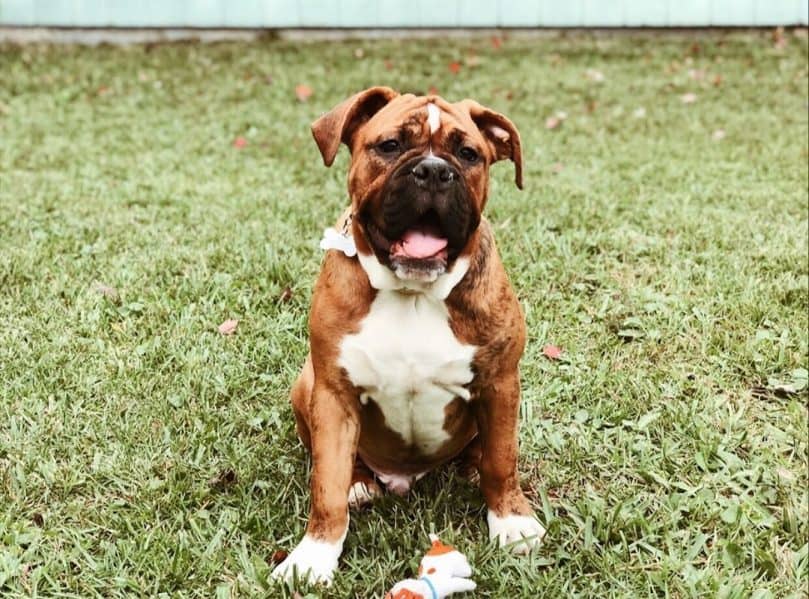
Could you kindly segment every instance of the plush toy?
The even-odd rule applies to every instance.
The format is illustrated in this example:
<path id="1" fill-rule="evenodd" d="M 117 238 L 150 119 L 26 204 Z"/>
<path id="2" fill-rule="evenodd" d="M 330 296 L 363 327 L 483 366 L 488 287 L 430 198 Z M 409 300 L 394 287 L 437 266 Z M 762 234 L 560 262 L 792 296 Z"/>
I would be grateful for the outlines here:
<path id="1" fill-rule="evenodd" d="M 454 593 L 473 591 L 476 587 L 476 583 L 469 578 L 472 574 L 472 570 L 467 558 L 453 547 L 443 544 L 435 534 L 429 534 L 432 545 L 420 562 L 418 573 L 419 579 L 408 579 L 398 582 L 385 597 L 385 599 L 443 599 Z"/>

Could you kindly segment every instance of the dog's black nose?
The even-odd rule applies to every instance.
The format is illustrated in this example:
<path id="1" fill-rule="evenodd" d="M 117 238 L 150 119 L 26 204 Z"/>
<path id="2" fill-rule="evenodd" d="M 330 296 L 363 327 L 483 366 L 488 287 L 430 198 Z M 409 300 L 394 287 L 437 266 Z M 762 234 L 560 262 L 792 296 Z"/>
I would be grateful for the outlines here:
<path id="1" fill-rule="evenodd" d="M 446 190 L 453 184 L 456 178 L 455 174 L 449 164 L 442 159 L 434 157 L 427 157 L 420 162 L 413 168 L 412 173 L 417 185 L 423 188 L 435 191 Z"/>

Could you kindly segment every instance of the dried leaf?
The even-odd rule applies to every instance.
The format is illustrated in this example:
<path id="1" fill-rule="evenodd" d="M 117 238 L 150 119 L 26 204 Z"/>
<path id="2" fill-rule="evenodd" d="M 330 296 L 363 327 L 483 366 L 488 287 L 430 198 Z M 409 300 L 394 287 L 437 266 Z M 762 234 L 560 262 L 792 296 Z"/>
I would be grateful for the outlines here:
<path id="1" fill-rule="evenodd" d="M 242 149 L 246 147 L 248 143 L 247 139 L 241 136 L 237 136 L 234 140 L 232 144 L 234 148 L 238 149 Z"/>
<path id="2" fill-rule="evenodd" d="M 547 118 L 545 122 L 545 128 L 552 130 L 558 128 L 567 117 L 567 113 L 560 111 Z"/>
<path id="3" fill-rule="evenodd" d="M 585 72 L 585 77 L 589 80 L 597 83 L 601 83 L 605 80 L 605 76 L 602 72 L 595 69 L 587 69 Z"/>
<path id="4" fill-rule="evenodd" d="M 789 376 L 789 380 L 781 380 L 774 377 L 768 378 L 767 388 L 779 395 L 784 396 L 796 394 L 806 389 L 809 384 L 809 374 L 806 369 L 800 368 L 792 371 Z"/>
<path id="5" fill-rule="evenodd" d="M 106 285 L 100 282 L 95 282 L 93 289 L 97 293 L 102 295 L 109 300 L 115 303 L 119 302 L 119 295 L 118 291 L 114 287 Z"/>
<path id="6" fill-rule="evenodd" d="M 685 104 L 690 104 L 696 102 L 697 98 L 697 94 L 690 92 L 684 94 L 680 97 L 681 101 Z"/>
<path id="7" fill-rule="evenodd" d="M 223 335 L 232 335 L 235 331 L 239 323 L 238 319 L 227 319 L 218 326 L 218 332 Z"/>
<path id="8" fill-rule="evenodd" d="M 297 99 L 301 102 L 306 102 L 311 97 L 313 93 L 313 89 L 309 86 L 305 84 L 298 84 L 295 88 L 295 94 Z"/>
<path id="9" fill-rule="evenodd" d="M 232 486 L 237 482 L 238 478 L 235 472 L 231 469 L 226 469 L 221 471 L 215 476 L 208 480 L 209 487 L 215 490 L 222 491 Z"/>
<path id="10" fill-rule="evenodd" d="M 780 26 L 774 29 L 772 33 L 773 47 L 778 50 L 781 50 L 785 48 L 787 44 L 787 39 L 784 33 L 784 26 Z"/>
<path id="11" fill-rule="evenodd" d="M 559 360 L 562 355 L 562 350 L 558 347 L 554 345 L 549 344 L 545 345 L 542 351 L 544 356 L 552 360 Z"/>
<path id="12" fill-rule="evenodd" d="M 472 68 L 480 66 L 481 60 L 479 56 L 475 54 L 471 54 L 466 57 L 463 63 L 468 67 Z"/>
<path id="13" fill-rule="evenodd" d="M 282 292 L 279 297 L 279 301 L 283 303 L 289 302 L 293 297 L 293 292 L 289 286 L 286 286 Z"/>
<path id="14" fill-rule="evenodd" d="M 461 70 L 461 66 L 460 62 L 456 61 L 451 61 L 448 66 L 450 71 L 450 72 L 457 75 L 460 71 Z"/>
<path id="15" fill-rule="evenodd" d="M 285 560 L 288 556 L 288 552 L 284 550 L 279 549 L 272 554 L 270 558 L 270 563 L 275 565 L 279 564 Z"/>

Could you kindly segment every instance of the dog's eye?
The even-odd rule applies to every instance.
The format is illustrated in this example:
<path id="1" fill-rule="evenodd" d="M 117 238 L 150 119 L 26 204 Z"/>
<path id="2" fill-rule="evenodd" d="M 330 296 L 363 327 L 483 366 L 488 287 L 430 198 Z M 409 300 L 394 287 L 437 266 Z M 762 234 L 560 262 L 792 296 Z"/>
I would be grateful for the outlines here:
<path id="1" fill-rule="evenodd" d="M 468 162 L 473 163 L 477 161 L 479 157 L 477 152 L 472 148 L 467 146 L 463 146 L 459 151 L 459 156 L 464 160 Z"/>
<path id="2" fill-rule="evenodd" d="M 389 154 L 399 151 L 400 147 L 400 143 L 394 139 L 390 139 L 382 142 L 377 146 L 382 153 Z"/>

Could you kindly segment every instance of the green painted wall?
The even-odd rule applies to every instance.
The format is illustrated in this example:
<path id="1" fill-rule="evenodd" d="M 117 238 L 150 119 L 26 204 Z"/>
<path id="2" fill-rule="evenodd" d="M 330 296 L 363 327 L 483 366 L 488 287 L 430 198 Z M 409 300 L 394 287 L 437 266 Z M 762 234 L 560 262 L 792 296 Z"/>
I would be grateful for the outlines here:
<path id="1" fill-rule="evenodd" d="M 330 0 L 0 0 L 0 25 L 122 27 L 496 27 L 520 27 L 721 26 L 761 26 L 807 24 L 809 20 L 809 0 Z"/>

